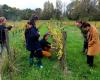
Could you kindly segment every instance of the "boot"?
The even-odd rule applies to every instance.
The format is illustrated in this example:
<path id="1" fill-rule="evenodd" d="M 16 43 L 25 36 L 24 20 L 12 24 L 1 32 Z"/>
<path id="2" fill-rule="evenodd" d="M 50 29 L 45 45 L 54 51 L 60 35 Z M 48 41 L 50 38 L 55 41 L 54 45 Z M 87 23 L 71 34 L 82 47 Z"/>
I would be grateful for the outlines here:
<path id="1" fill-rule="evenodd" d="M 29 58 L 29 67 L 33 66 L 33 58 Z"/>
<path id="2" fill-rule="evenodd" d="M 37 67 L 42 68 L 43 68 L 42 62 L 40 58 L 39 60 L 38 58 Z"/>

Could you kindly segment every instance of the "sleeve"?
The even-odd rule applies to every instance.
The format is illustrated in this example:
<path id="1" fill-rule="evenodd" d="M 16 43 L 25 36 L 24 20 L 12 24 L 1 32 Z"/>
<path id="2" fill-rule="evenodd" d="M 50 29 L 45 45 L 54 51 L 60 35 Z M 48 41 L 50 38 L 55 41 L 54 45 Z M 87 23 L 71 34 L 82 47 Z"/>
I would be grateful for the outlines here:
<path id="1" fill-rule="evenodd" d="M 90 47 L 95 44 L 97 39 L 98 39 L 98 34 L 97 33 L 93 33 L 90 38 L 91 38 L 88 44 L 89 46 Z"/>
<path id="2" fill-rule="evenodd" d="M 24 33 L 25 39 L 26 41 L 27 35 L 27 28 Z"/>
<path id="3" fill-rule="evenodd" d="M 7 26 L 9 27 L 3 26 L 3 30 L 8 29 L 6 30 L 11 30 L 12 26 Z"/>
<path id="4" fill-rule="evenodd" d="M 50 45 L 52 44 L 47 41 L 47 44 Z"/>
<path id="5" fill-rule="evenodd" d="M 37 30 L 33 29 L 31 29 L 30 36 L 30 38 L 34 40 L 35 41 L 37 41 L 38 40 L 40 36 Z"/>
<path id="6" fill-rule="evenodd" d="M 7 27 L 3 26 L 2 28 L 3 30 L 7 29 Z"/>
<path id="7" fill-rule="evenodd" d="M 45 43 L 46 48 L 47 47 L 50 47 L 51 45 L 52 44 L 47 41 Z"/>
<path id="8" fill-rule="evenodd" d="M 7 29 L 10 30 L 12 29 L 12 26 L 8 26 Z"/>

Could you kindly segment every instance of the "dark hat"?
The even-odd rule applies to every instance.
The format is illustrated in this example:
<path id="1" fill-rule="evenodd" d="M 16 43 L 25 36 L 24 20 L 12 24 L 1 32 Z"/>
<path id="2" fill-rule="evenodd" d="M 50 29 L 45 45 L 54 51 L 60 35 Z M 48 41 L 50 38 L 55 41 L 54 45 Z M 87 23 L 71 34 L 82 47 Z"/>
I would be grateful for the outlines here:
<path id="1" fill-rule="evenodd" d="M 30 18 L 30 22 L 33 22 L 35 20 L 39 20 L 39 17 L 35 15 L 34 15 Z"/>

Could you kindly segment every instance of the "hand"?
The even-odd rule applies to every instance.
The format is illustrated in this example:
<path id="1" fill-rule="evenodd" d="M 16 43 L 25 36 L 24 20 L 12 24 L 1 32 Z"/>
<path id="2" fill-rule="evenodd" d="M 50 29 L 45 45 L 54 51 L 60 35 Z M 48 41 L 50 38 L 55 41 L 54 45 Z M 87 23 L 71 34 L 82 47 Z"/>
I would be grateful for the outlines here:
<path id="1" fill-rule="evenodd" d="M 9 26 L 8 25 L 7 29 L 10 30 L 12 29 L 13 25 Z"/>
<path id="2" fill-rule="evenodd" d="M 88 49 L 85 49 L 85 53 L 87 53 Z"/>

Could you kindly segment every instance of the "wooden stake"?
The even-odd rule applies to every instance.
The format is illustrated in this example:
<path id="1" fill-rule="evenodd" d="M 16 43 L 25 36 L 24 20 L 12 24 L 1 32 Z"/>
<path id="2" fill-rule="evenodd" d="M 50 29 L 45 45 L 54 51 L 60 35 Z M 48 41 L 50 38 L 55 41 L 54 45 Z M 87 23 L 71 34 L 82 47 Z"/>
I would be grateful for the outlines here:
<path id="1" fill-rule="evenodd" d="M 63 54 L 60 60 L 60 64 L 61 68 L 63 71 L 67 71 L 66 68 L 66 61 L 65 63 L 66 59 L 66 54 L 67 54 L 66 50 L 66 46 L 67 34 L 65 31 L 62 32 L 63 36 Z"/>
<path id="2" fill-rule="evenodd" d="M 9 41 L 8 30 L 6 28 L 5 32 L 6 38 L 6 48 L 7 50 L 9 63 L 8 62 L 9 68 L 8 72 L 9 71 L 10 80 L 13 80 L 13 74 L 11 68 L 10 62 L 12 59 L 10 50 Z"/>

